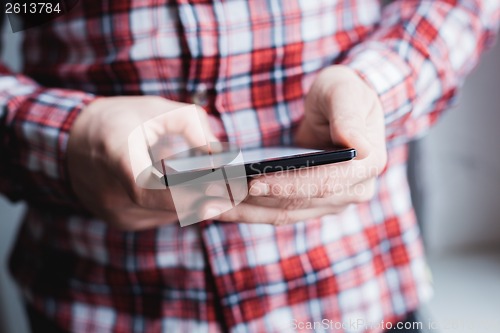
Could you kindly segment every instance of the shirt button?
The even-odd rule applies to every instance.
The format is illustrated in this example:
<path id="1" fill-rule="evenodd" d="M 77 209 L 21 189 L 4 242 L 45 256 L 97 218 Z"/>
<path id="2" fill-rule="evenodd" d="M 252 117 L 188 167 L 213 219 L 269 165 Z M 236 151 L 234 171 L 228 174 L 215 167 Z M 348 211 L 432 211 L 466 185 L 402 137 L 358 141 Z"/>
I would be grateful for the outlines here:
<path id="1" fill-rule="evenodd" d="M 208 103 L 208 99 L 207 86 L 202 83 L 197 86 L 197 87 L 193 95 L 192 96 L 192 102 L 197 105 L 202 106 L 202 107 L 207 105 Z"/>

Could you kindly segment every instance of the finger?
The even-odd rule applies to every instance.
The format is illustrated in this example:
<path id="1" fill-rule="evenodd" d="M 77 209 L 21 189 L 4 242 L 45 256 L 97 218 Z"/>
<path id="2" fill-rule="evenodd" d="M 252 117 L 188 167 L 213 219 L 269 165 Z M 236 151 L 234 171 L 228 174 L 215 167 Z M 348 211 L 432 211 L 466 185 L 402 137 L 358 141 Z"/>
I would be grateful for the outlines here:
<path id="1" fill-rule="evenodd" d="M 196 208 L 199 201 L 206 198 L 205 192 L 210 183 L 194 182 L 190 182 L 176 186 L 167 186 L 151 174 L 150 170 L 146 170 L 136 179 L 136 183 L 131 185 L 127 191 L 133 203 L 143 208 L 173 211 L 178 212 L 184 212 L 192 210 Z"/>
<path id="2" fill-rule="evenodd" d="M 253 178 L 250 182 L 249 187 L 249 194 L 253 196 L 266 196 L 285 199 L 302 198 L 320 198 L 329 196 L 336 191 L 338 187 L 342 188 L 363 180 L 370 176 L 355 170 L 360 165 L 354 161 L 350 161 L 328 166 L 321 166 L 288 171 L 265 175 Z"/>
<path id="3" fill-rule="evenodd" d="M 365 202 L 371 200 L 374 196 L 376 184 L 376 178 L 371 178 L 354 184 L 350 186 L 342 186 L 334 187 L 333 192 L 328 196 L 320 198 L 294 198 L 280 199 L 269 197 L 250 197 L 253 199 L 261 199 L 257 201 L 246 200 L 250 203 L 260 204 L 289 209 L 298 209 L 315 208 L 328 206 L 335 207 L 341 207 Z"/>
<path id="4" fill-rule="evenodd" d="M 319 207 L 322 206 L 314 201 L 321 199 L 296 198 L 292 199 L 282 199 L 270 197 L 260 197 L 248 196 L 244 203 L 251 205 L 263 207 L 276 208 L 280 208 L 292 210 L 312 208 L 313 207 Z"/>
<path id="5" fill-rule="evenodd" d="M 371 200 L 375 192 L 376 183 L 375 179 L 371 179 L 355 184 L 345 191 L 340 191 L 335 193 L 328 197 L 322 198 L 300 198 L 282 199 L 270 197 L 259 197 L 249 196 L 245 201 L 245 203 L 256 206 L 280 208 L 292 210 L 303 209 L 326 207 L 332 207 L 332 211 L 338 211 L 340 207 L 344 207 L 353 204 L 359 204 Z"/>
<path id="6" fill-rule="evenodd" d="M 290 210 L 281 208 L 256 206 L 245 203 L 241 203 L 231 209 L 227 210 L 227 206 L 225 202 L 221 202 L 217 200 L 212 200 L 205 204 L 200 211 L 200 217 L 205 219 L 208 218 L 229 222 L 259 223 L 266 224 L 271 224 L 276 226 L 289 224 L 325 215 L 329 213 L 330 207 L 325 207 L 309 209 Z"/>
<path id="7" fill-rule="evenodd" d="M 177 223 L 178 219 L 176 213 L 159 210 L 146 209 L 136 206 L 133 206 L 114 211 L 106 217 L 104 219 L 114 227 L 121 230 L 128 231 L 136 231 L 154 228 L 164 225 Z"/>

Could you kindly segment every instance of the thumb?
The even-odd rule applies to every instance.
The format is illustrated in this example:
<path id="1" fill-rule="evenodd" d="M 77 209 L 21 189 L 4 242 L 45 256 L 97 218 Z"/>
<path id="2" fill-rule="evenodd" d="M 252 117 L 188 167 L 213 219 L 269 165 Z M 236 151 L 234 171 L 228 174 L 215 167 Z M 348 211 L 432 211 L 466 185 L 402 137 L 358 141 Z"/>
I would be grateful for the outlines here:
<path id="1" fill-rule="evenodd" d="M 132 165 L 134 177 L 155 162 L 178 153 L 179 144 L 184 141 L 188 144 L 189 148 L 196 148 L 207 153 L 221 151 L 221 145 L 213 144 L 219 142 L 211 130 L 206 112 L 202 109 L 194 105 L 190 105 L 172 102 L 168 104 L 166 108 L 149 109 L 146 115 L 152 118 L 138 126 L 130 133 L 128 140 L 129 154 Z"/>
<path id="2" fill-rule="evenodd" d="M 168 134 L 172 134 L 181 135 L 186 140 L 190 147 L 199 149 L 205 152 L 217 152 L 221 146 L 213 143 L 219 143 L 219 141 L 213 133 L 212 129 L 210 128 L 208 116 L 202 108 L 194 105 L 188 105 L 179 109 L 173 110 L 168 113 L 168 119 L 166 119 L 166 129 Z"/>
<path id="3" fill-rule="evenodd" d="M 344 118 L 334 119 L 330 122 L 330 133 L 332 141 L 333 142 L 342 146 L 356 149 L 358 159 L 364 159 L 370 154 L 370 144 L 366 136 L 367 127 L 365 125 L 366 120 L 361 117 L 349 116 Z"/>

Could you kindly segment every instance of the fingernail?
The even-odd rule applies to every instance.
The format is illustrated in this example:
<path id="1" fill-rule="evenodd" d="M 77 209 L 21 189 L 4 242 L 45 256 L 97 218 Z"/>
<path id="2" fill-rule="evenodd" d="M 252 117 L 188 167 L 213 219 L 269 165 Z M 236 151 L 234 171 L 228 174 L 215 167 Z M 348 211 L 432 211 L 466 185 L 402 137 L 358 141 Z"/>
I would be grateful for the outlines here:
<path id="1" fill-rule="evenodd" d="M 206 188 L 205 194 L 209 196 L 223 197 L 227 194 L 227 190 L 219 184 L 210 184 L 207 189 Z"/>
<path id="2" fill-rule="evenodd" d="M 210 153 L 218 153 L 222 152 L 222 145 L 218 140 L 217 138 L 213 136 L 209 141 L 208 145 Z"/>
<path id="3" fill-rule="evenodd" d="M 251 186 L 249 190 L 249 194 L 253 196 L 265 196 L 269 194 L 270 190 L 269 185 L 265 183 L 259 182 L 261 181 L 255 181 Z"/>
<path id="4" fill-rule="evenodd" d="M 205 220 L 214 218 L 220 215 L 221 213 L 220 209 L 219 209 L 215 207 L 208 207 L 203 215 Z"/>

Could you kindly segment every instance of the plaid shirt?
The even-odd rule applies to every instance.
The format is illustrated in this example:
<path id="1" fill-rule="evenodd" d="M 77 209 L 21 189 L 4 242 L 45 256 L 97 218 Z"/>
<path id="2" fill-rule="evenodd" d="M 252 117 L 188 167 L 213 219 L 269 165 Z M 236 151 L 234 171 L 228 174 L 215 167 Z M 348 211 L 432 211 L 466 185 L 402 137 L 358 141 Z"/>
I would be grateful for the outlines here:
<path id="1" fill-rule="evenodd" d="M 380 321 L 396 322 L 431 295 L 420 236 L 411 205 L 406 177 L 407 141 L 424 132 L 449 105 L 458 88 L 476 63 L 482 50 L 491 44 L 499 23 L 499 0 L 477 0 L 396 1 L 385 7 L 375 0 L 155 0 L 83 0 L 70 13 L 50 23 L 29 30 L 24 38 L 24 74 L 15 74 L 2 66 L 0 80 L 0 190 L 12 199 L 23 199 L 30 204 L 11 259 L 11 268 L 28 302 L 63 328 L 75 332 L 266 332 L 306 331 L 314 325 L 316 331 L 381 332 Z M 207 221 L 181 229 L 177 224 L 139 232 L 123 232 L 111 229 L 104 222 L 83 214 L 68 183 L 66 152 L 69 130 L 81 110 L 97 96 L 126 95 L 159 95 L 174 100 L 203 104 L 219 137 L 249 147 L 291 143 L 291 130 L 303 116 L 304 97 L 319 70 L 337 62 L 352 67 L 379 93 L 385 113 L 389 165 L 379 178 L 377 193 L 371 202 L 351 206 L 343 213 L 281 227 Z M 372 324 L 362 328 L 358 319 Z"/>

